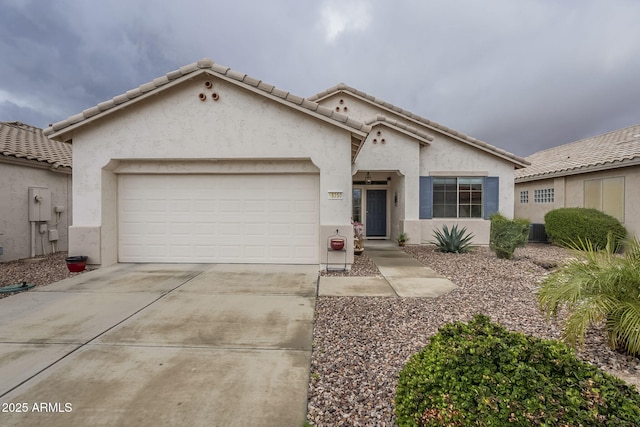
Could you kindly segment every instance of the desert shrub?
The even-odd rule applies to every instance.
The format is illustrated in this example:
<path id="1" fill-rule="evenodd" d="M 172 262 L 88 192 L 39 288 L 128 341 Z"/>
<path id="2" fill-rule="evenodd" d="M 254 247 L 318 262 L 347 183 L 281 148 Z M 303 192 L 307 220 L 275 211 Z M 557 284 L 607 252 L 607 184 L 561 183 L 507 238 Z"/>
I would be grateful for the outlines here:
<path id="1" fill-rule="evenodd" d="M 597 250 L 587 241 L 575 246 L 576 257 L 559 270 L 546 277 L 538 291 L 538 299 L 541 307 L 548 317 L 556 317 L 560 308 L 566 307 L 568 312 L 562 338 L 571 345 L 582 344 L 587 327 L 604 322 L 610 347 L 620 349 L 634 355 L 640 355 L 640 242 L 635 237 L 625 247 L 624 256 L 615 254 L 612 240 L 601 250 Z"/>
<path id="2" fill-rule="evenodd" d="M 458 225 L 456 224 L 449 231 L 447 225 L 443 225 L 442 230 L 434 230 L 434 236 L 436 240 L 429 242 L 436 245 L 438 251 L 442 252 L 461 253 L 467 252 L 471 249 L 472 241 L 474 235 L 472 233 L 468 233 L 465 227 L 458 229 Z"/>
<path id="3" fill-rule="evenodd" d="M 509 331 L 491 322 L 487 316 L 478 315 L 469 323 L 458 322 L 443 326 L 424 349 L 411 357 L 400 374 L 395 403 L 398 426 L 531 426 L 589 426 L 598 425 L 637 426 L 640 419 L 640 394 L 631 386 L 576 357 L 572 349 L 559 341 L 541 339 Z"/>
<path id="4" fill-rule="evenodd" d="M 627 232 L 623 225 L 615 218 L 600 211 L 594 209 L 580 208 L 560 208 L 548 212 L 545 216 L 545 230 L 550 240 L 557 245 L 566 246 L 570 246 L 580 241 L 588 241 L 597 248 L 604 248 L 607 243 L 607 236 L 610 234 L 615 237 L 615 244 L 618 245 L 625 237 Z"/>
<path id="5" fill-rule="evenodd" d="M 491 225 L 490 228 L 490 249 L 493 250 L 498 258 L 507 259 L 511 259 L 516 248 L 524 246 L 528 240 L 530 222 L 525 219 L 515 219 L 511 220 L 500 214 L 494 214 L 490 216 Z"/>

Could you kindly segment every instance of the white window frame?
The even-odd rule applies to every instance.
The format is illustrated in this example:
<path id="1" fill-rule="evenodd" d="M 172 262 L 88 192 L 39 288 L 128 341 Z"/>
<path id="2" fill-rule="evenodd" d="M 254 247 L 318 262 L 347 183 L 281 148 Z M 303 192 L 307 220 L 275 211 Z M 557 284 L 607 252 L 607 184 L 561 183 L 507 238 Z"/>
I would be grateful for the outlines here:
<path id="1" fill-rule="evenodd" d="M 484 205 L 485 193 L 484 178 L 480 177 L 457 176 L 434 176 L 433 179 L 432 210 L 433 218 L 484 218 Z M 435 199 L 437 180 L 446 180 L 449 179 L 456 179 L 456 216 L 444 216 L 436 215 L 437 206 L 447 206 L 447 203 L 437 203 Z M 480 184 L 480 190 L 462 190 L 464 193 L 469 192 L 470 196 L 474 193 L 480 193 L 480 199 L 479 203 L 472 203 L 470 200 L 469 203 L 461 203 L 460 197 L 461 191 L 460 189 L 461 185 L 477 185 Z M 460 216 L 461 206 L 469 207 L 470 216 Z M 480 210 L 479 215 L 470 215 L 473 210 L 472 206 L 479 206 Z"/>

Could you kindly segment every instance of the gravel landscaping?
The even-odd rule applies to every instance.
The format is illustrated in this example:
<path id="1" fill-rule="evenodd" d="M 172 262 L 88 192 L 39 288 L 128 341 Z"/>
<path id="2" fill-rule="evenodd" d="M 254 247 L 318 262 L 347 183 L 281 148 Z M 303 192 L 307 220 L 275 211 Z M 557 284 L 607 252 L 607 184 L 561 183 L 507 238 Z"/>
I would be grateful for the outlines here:
<path id="1" fill-rule="evenodd" d="M 412 354 L 422 349 L 441 325 L 455 321 L 468 321 L 477 313 L 484 313 L 507 328 L 542 338 L 559 338 L 561 330 L 557 325 L 548 323 L 538 309 L 533 292 L 550 269 L 573 255 L 565 249 L 548 245 L 529 245 L 524 248 L 517 249 L 513 260 L 500 260 L 487 248 L 477 248 L 474 252 L 465 254 L 447 254 L 436 252 L 433 246 L 407 246 L 404 251 L 451 280 L 460 287 L 446 295 L 436 298 L 322 297 L 317 300 L 307 419 L 316 426 L 394 426 L 394 399 L 398 373 Z M 640 359 L 616 353 L 608 349 L 601 333 L 594 331 L 587 336 L 585 346 L 579 354 L 582 358 L 636 385 L 640 385 Z M 368 262 L 367 258 L 356 258 L 355 271 L 371 271 L 356 264 Z"/>
<path id="2" fill-rule="evenodd" d="M 70 273 L 66 265 L 67 252 L 59 252 L 45 256 L 22 260 L 18 260 L 0 263 L 0 286 L 6 286 L 20 284 L 24 282 L 38 286 L 42 286 L 59 281 L 64 279 L 82 273 Z M 0 293 L 0 298 L 5 298 L 15 293 Z"/>
<path id="3" fill-rule="evenodd" d="M 406 246 L 405 252 L 453 281 L 460 287 L 438 298 L 329 297 L 317 298 L 310 382 L 308 393 L 308 420 L 315 426 L 395 426 L 393 402 L 398 374 L 410 356 L 421 349 L 441 325 L 458 320 L 467 322 L 477 313 L 484 313 L 507 328 L 543 338 L 560 338 L 560 327 L 548 322 L 537 308 L 534 292 L 539 283 L 550 270 L 573 255 L 569 250 L 548 245 L 530 245 L 517 249 L 513 260 L 500 260 L 486 248 L 477 248 L 474 252 L 465 254 L 447 254 L 436 252 L 433 246 Z M 25 282 L 43 286 L 81 273 L 69 273 L 65 263 L 66 253 L 62 252 L 41 258 L 0 263 L 0 287 Z M 640 359 L 623 355 L 607 349 L 602 331 L 590 331 L 585 346 L 579 353 L 582 358 L 640 387 Z M 380 272 L 367 255 L 355 257 L 355 264 L 349 273 L 336 272 L 324 273 L 333 276 L 380 276 Z M 0 294 L 2 299 L 12 294 Z"/>

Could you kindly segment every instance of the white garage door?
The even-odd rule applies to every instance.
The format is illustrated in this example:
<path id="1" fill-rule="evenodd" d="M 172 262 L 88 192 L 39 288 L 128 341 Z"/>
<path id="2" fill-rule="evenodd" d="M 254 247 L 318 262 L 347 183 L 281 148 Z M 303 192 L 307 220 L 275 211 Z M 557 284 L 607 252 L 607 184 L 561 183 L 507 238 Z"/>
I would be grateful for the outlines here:
<path id="1" fill-rule="evenodd" d="M 318 264 L 318 252 L 319 213 L 318 209 L 319 179 L 317 175 L 119 175 L 118 192 L 119 262 L 244 263 Z"/>

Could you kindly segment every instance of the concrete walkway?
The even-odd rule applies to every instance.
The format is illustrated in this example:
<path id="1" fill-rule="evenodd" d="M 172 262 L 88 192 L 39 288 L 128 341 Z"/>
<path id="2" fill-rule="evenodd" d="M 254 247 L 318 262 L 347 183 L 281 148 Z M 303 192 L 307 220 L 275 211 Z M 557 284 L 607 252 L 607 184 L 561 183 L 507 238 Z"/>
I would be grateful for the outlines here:
<path id="1" fill-rule="evenodd" d="M 394 297 L 436 297 L 447 293 L 457 287 L 453 282 L 422 264 L 402 251 L 393 243 L 389 241 L 366 241 L 365 252 L 378 267 L 382 277 L 335 277 L 321 276 L 319 283 L 319 296 L 371 296 Z"/>

